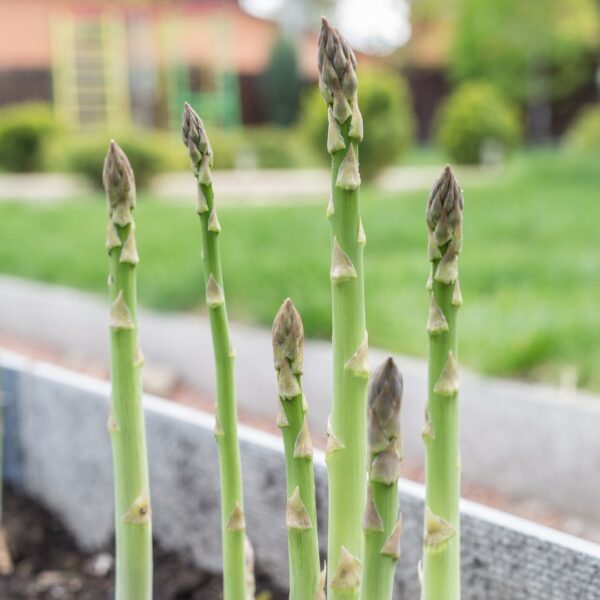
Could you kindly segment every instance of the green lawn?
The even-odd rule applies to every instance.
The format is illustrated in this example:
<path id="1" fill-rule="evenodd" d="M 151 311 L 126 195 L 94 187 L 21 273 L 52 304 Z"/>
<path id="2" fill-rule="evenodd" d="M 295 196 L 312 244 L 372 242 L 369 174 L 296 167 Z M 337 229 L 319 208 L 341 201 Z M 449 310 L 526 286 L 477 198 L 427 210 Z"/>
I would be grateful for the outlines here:
<path id="1" fill-rule="evenodd" d="M 552 152 L 517 157 L 504 174 L 490 177 L 486 184 L 465 191 L 465 247 L 460 266 L 464 303 L 461 313 L 461 356 L 465 363 L 484 372 L 557 381 L 564 367 L 577 367 L 580 385 L 600 391 L 600 200 L 600 167 L 592 161 L 559 160 Z M 290 295 L 301 311 L 308 335 L 328 338 L 330 326 L 329 281 L 329 229 L 323 206 L 232 208 L 220 210 L 226 286 L 231 314 L 237 319 L 269 325 L 283 297 Z M 424 217 L 425 194 L 378 195 L 367 189 L 363 195 L 363 218 L 368 240 L 366 251 L 367 319 L 371 344 L 422 357 L 427 347 L 425 328 L 427 297 L 424 287 L 428 271 Z M 75 201 L 59 205 L 0 204 L 0 271 L 99 292 L 105 291 L 107 260 L 103 252 L 105 207 L 100 199 Z M 187 205 L 164 205 L 144 196 L 139 199 L 136 221 L 141 262 L 139 270 L 141 303 L 160 309 L 190 310 L 200 308 L 203 296 L 198 224 L 193 212 L 194 200 Z"/>

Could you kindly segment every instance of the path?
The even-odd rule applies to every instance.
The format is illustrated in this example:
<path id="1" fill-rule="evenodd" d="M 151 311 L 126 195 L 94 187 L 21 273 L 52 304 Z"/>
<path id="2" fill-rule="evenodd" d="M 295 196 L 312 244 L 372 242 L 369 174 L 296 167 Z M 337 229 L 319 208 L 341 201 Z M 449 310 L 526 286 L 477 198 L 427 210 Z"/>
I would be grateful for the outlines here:
<path id="1" fill-rule="evenodd" d="M 296 202 L 300 199 L 307 201 L 322 200 L 330 186 L 330 172 L 325 169 L 298 169 L 250 170 L 218 170 L 213 172 L 214 185 L 219 194 L 220 202 L 253 205 Z M 84 196 L 90 193 L 90 187 L 83 179 L 67 174 L 5 174 L 0 174 L 0 201 L 19 199 L 34 202 L 49 202 Z M 429 190 L 439 171 L 438 167 L 422 166 L 408 167 L 392 167 L 384 170 L 375 185 L 383 191 L 394 193 L 418 190 Z M 187 171 L 157 175 L 150 191 L 163 200 L 188 201 L 196 195 L 196 183 Z M 476 167 L 458 167 L 457 172 L 462 181 L 466 180 L 472 186 L 488 176 L 488 172 Z"/>

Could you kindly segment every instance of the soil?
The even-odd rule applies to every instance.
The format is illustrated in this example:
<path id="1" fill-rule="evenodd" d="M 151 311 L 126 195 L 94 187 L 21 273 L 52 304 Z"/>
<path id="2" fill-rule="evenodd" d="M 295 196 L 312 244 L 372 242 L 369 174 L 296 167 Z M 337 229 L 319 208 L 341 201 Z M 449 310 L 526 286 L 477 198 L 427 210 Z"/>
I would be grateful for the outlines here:
<path id="1" fill-rule="evenodd" d="M 92 554 L 81 552 L 57 518 L 32 500 L 16 493 L 8 487 L 4 495 L 4 524 L 9 548 L 14 564 L 14 571 L 10 576 L 0 577 L 0 599 L 5 600 L 106 600 L 113 598 L 114 559 L 112 548 Z M 167 552 L 155 545 L 154 560 L 154 600 L 222 600 L 222 582 L 220 576 L 204 572 L 188 564 L 175 554 Z M 264 577 L 257 576 L 257 600 L 287 600 L 288 594 L 272 587 Z"/>

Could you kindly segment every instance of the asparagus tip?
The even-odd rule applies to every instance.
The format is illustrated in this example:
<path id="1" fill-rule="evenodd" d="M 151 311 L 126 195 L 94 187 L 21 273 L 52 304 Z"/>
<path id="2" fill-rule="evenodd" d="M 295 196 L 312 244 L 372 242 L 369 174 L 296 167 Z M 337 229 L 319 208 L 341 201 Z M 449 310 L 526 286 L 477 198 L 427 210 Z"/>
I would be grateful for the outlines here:
<path id="1" fill-rule="evenodd" d="M 299 313 L 289 297 L 282 304 L 274 319 L 272 331 L 272 339 L 275 368 L 278 370 L 283 366 L 283 361 L 286 360 L 290 362 L 292 367 L 292 371 L 297 374 L 301 373 L 302 369 L 304 334 L 303 324 Z"/>
<path id="2" fill-rule="evenodd" d="M 450 166 L 446 165 L 434 184 L 428 200 L 426 217 L 429 228 L 433 235 L 433 243 L 440 248 L 449 242 L 460 227 L 462 220 L 462 212 L 464 204 L 462 192 L 455 176 Z"/>
<path id="3" fill-rule="evenodd" d="M 369 434 L 369 443 L 373 452 L 381 452 L 394 440 L 400 438 L 400 413 L 403 388 L 403 382 L 402 377 L 392 357 L 389 357 L 374 373 L 370 387 L 368 400 L 369 414 L 368 426 Z"/>
<path id="4" fill-rule="evenodd" d="M 131 222 L 131 216 L 130 211 L 135 208 L 135 178 L 130 162 L 125 153 L 113 138 L 111 139 L 108 148 L 103 167 L 103 183 L 106 193 L 111 217 L 114 223 L 124 226 Z"/>
<path id="5" fill-rule="evenodd" d="M 199 169 L 205 158 L 208 161 L 206 166 L 212 166 L 212 151 L 203 121 L 197 113 L 188 102 L 185 101 L 182 114 L 182 139 L 183 143 L 188 149 L 191 161 L 195 167 Z"/>
<path id="6" fill-rule="evenodd" d="M 351 106 L 354 102 L 358 83 L 355 71 L 356 67 L 356 58 L 348 43 L 338 31 L 326 18 L 322 16 L 321 29 L 319 34 L 317 60 L 320 77 L 320 88 L 325 101 L 332 106 L 333 114 L 340 124 L 345 121 L 353 114 Z"/>

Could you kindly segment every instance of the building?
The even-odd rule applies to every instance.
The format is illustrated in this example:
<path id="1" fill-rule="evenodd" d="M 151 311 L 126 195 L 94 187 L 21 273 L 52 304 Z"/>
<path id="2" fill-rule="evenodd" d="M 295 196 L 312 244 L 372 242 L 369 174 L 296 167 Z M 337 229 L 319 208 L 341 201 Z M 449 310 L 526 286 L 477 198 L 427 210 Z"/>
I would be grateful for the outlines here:
<path id="1" fill-rule="evenodd" d="M 241 9 L 235 0 L 32 0 L 0 0 L 0 105 L 31 100 L 52 101 L 58 115 L 80 130 L 98 130 L 133 125 L 166 127 L 179 125 L 182 101 L 190 100 L 208 120 L 225 126 L 261 122 L 259 79 L 267 64 L 279 28 L 275 23 L 250 16 Z M 299 60 L 302 76 L 308 80 L 316 79 L 315 34 L 307 34 L 299 42 Z"/>

